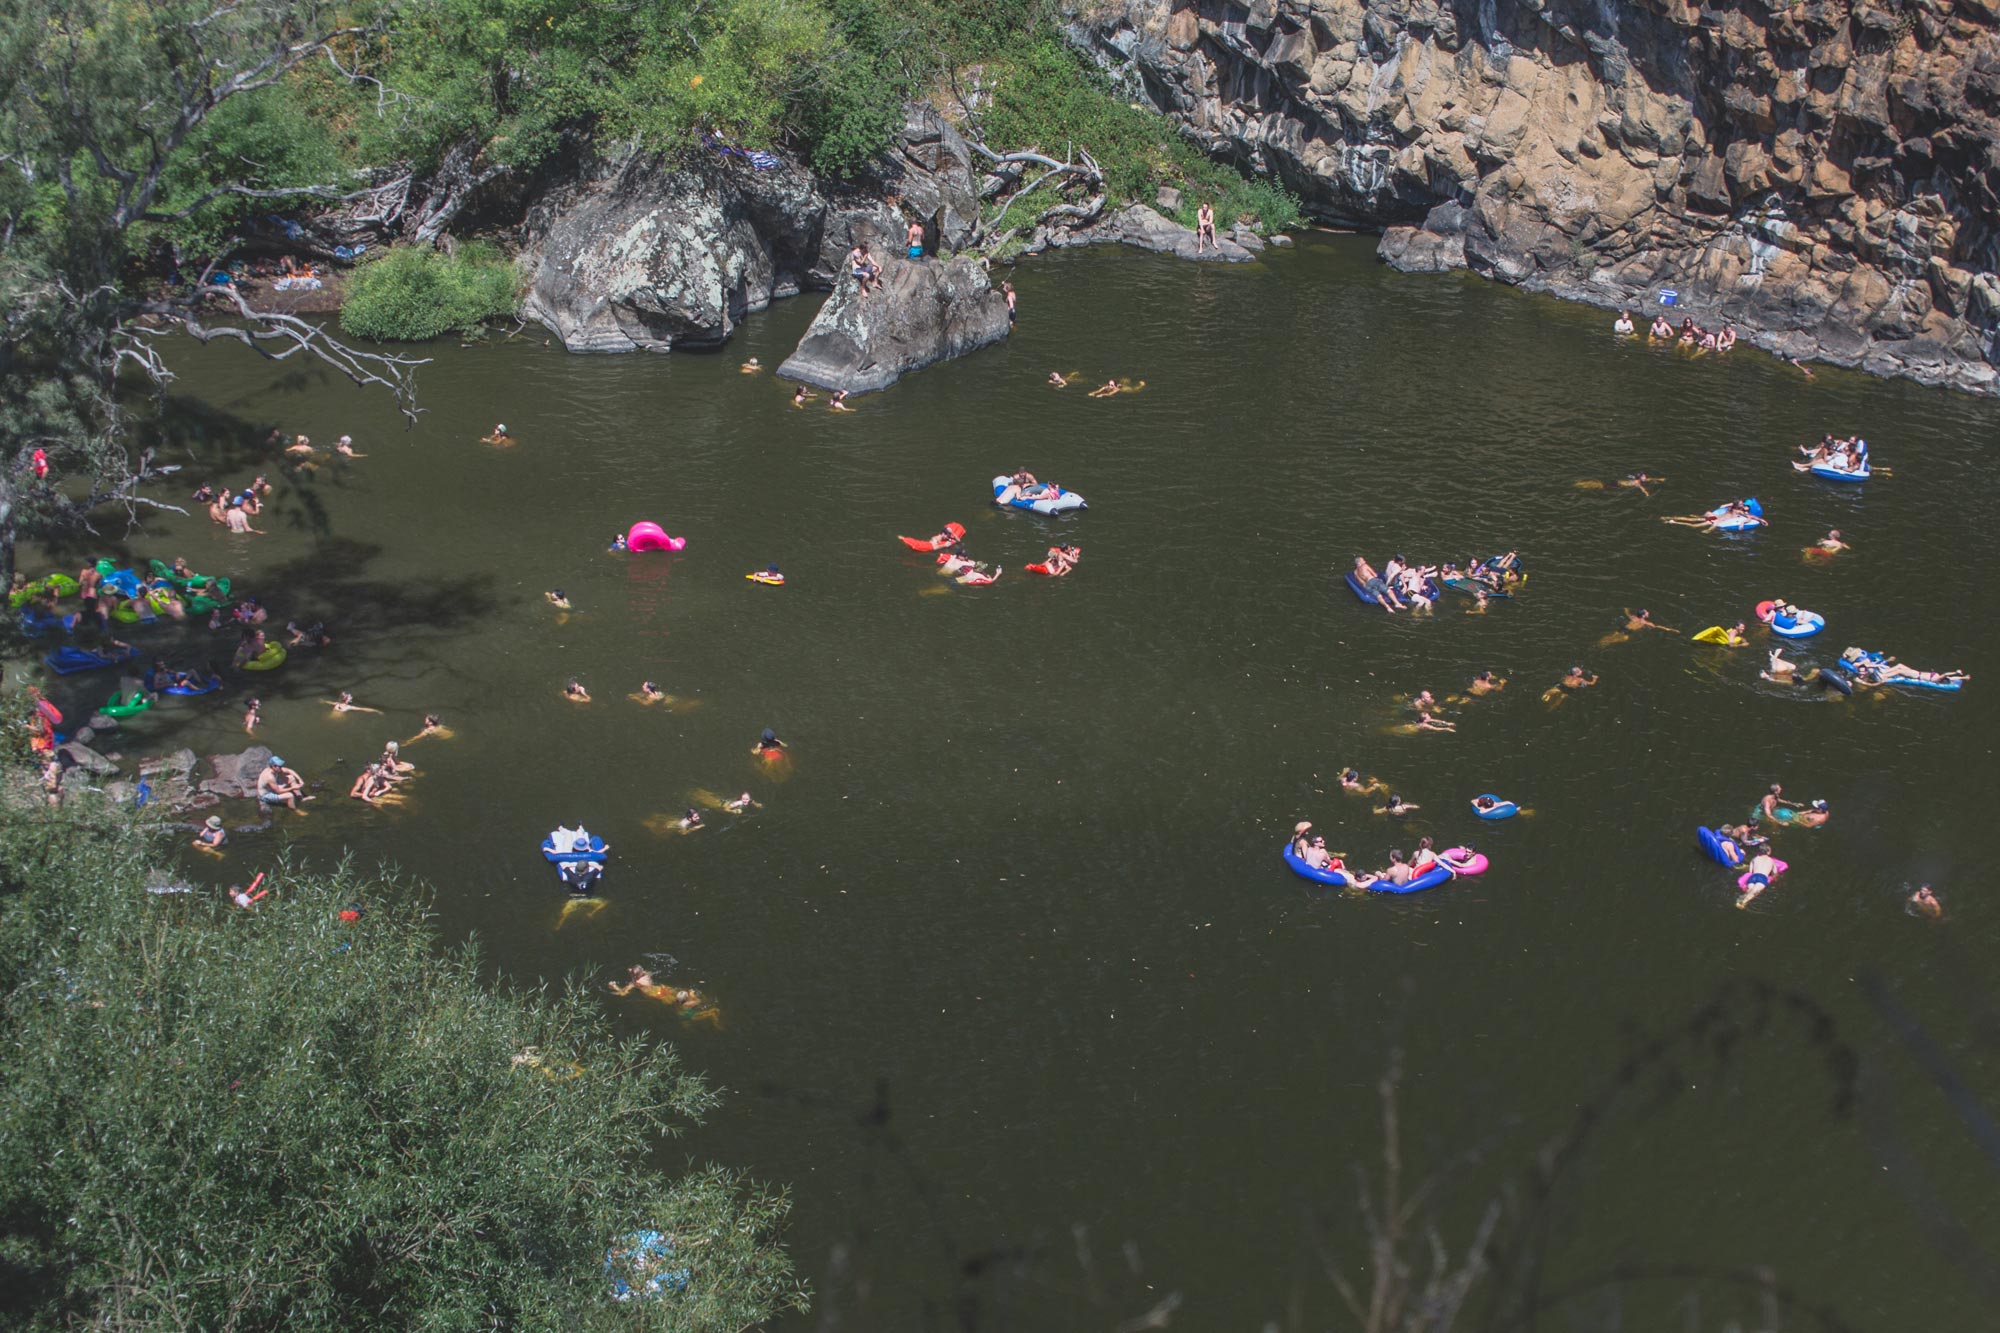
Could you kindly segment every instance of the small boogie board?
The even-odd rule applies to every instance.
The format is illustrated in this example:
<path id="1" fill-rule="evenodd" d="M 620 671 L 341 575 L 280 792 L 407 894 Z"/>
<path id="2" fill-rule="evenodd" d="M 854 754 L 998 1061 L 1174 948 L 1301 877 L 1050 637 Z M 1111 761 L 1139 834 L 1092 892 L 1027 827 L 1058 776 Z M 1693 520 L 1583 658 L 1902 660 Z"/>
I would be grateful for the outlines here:
<path id="1" fill-rule="evenodd" d="M 746 579 L 758 583 L 770 586 L 783 586 L 785 582 L 784 576 L 763 571 L 749 573 L 745 575 Z"/>
<path id="2" fill-rule="evenodd" d="M 1732 641 L 1730 631 L 1720 626 L 1711 626 L 1692 636 L 1692 642 L 1726 646 L 1742 646 Z"/>

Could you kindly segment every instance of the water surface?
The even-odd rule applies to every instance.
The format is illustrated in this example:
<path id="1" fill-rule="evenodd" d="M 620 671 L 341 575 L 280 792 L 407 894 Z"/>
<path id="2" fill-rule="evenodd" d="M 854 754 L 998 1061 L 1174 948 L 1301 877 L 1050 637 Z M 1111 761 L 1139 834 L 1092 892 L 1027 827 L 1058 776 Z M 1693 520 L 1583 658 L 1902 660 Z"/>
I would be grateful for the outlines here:
<path id="1" fill-rule="evenodd" d="M 1812 380 L 1749 349 L 1699 359 L 1608 336 L 1609 317 L 1457 277 L 1409 278 L 1377 267 L 1361 238 L 1315 238 L 1249 267 L 1195 266 L 1119 250 L 1039 259 L 1015 271 L 1022 323 L 1007 344 L 913 377 L 846 416 L 791 408 L 786 385 L 736 370 L 747 355 L 774 366 L 804 331 L 810 302 L 779 305 L 720 356 L 573 358 L 533 337 L 433 353 L 413 433 L 380 395 L 215 349 L 183 356 L 191 476 L 240 481 L 262 466 L 238 441 L 272 427 L 355 440 L 369 458 L 284 485 L 258 539 L 228 538 L 198 516 L 150 520 L 130 547 L 236 577 L 286 614 L 329 618 L 337 648 L 262 678 L 266 739 L 330 795 L 285 834 L 309 856 L 387 860 L 434 883 L 445 928 L 476 933 L 505 977 L 603 977 L 650 953 L 721 999 L 720 1031 L 618 1003 L 619 1023 L 661 1032 L 734 1096 L 713 1124 L 676 1147 L 794 1187 L 793 1247 L 821 1302 L 799 1329 L 1110 1328 L 1180 1293 L 1174 1328 L 1344 1327 L 1325 1263 L 1367 1281 L 1350 1167 L 1380 1158 L 1376 1081 L 1403 1050 L 1402 1151 L 1412 1176 L 1460 1160 L 1436 1196 L 1448 1241 L 1462 1249 L 1486 1199 L 1586 1122 L 1555 1191 L 1502 1233 L 1552 1304 L 1548 1327 L 1682 1329 L 1770 1319 L 1764 1297 L 1725 1276 L 1755 1269 L 1856 1328 L 1973 1328 L 1989 1305 L 1926 1228 L 1951 1218 L 1979 1243 L 2000 1232 L 1992 1165 L 1865 990 L 1873 978 L 1989 1107 L 1997 1089 L 1991 986 L 1970 961 L 2000 941 L 1985 868 L 1994 718 L 1992 403 L 1831 371 Z M 1811 662 L 1852 642 L 1984 676 L 1965 694 L 1837 701 L 1760 684 L 1758 662 L 1660 634 L 1599 647 L 1628 605 L 1692 631 L 1777 595 L 1822 611 L 1832 628 L 1798 653 Z M 1387 617 L 1334 581 L 1353 554 L 1459 557 L 1519 547 L 1530 584 L 1485 616 Z M 1299 817 L 1365 864 L 1425 834 L 1486 849 L 1492 872 L 1409 900 L 1331 896 L 1286 874 L 1277 845 Z M 1742 816 L 1770 782 L 1833 802 L 1831 826 L 1782 836 L 1791 873 L 1749 911 L 1693 844 L 1693 825 Z M 571 922 L 535 845 L 555 822 L 581 820 L 614 844 L 604 912 Z M 423 777 L 394 812 L 333 799 L 384 738 L 409 736 L 432 709 L 459 734 L 412 750 Z M 1793 474 L 1786 450 L 1828 429 L 1865 434 L 1896 475 L 1848 490 Z M 126 748 L 238 746 L 241 693 L 149 714 Z M 955 521 L 1008 573 L 991 589 L 952 588 L 893 539 Z M 1408 690 L 1454 691 L 1489 666 L 1515 683 L 1459 711 L 1456 736 L 1393 735 Z M 1090 511 L 1057 521 L 992 509 L 986 479 L 1022 465 L 1089 496 Z M 1708 538 L 1654 521 L 1754 493 L 1773 523 L 1751 539 Z M 686 838 L 649 832 L 647 819 L 749 788 L 767 809 Z M 1394 828 L 1330 781 L 1345 762 L 1382 775 L 1424 810 Z M 608 557 L 609 535 L 647 517 L 690 539 L 680 556 Z M 1144 392 L 1099 402 L 1043 384 L 1049 370 L 1146 380 Z M 1019 575 L 1058 536 L 1086 553 L 1066 581 Z M 1465 803 L 1489 789 L 1533 807 L 1531 819 L 1476 825 Z M 1901 892 L 1934 881 L 1952 916 L 1934 929 L 1903 914 Z M 1575 488 L 1642 468 L 1670 479 L 1655 499 Z M 1536 696 L 1575 663 L 1604 683 L 1552 710 Z M 787 766 L 762 768 L 747 747 L 767 724 L 792 743 Z M 1837 525 L 1856 553 L 1815 567 L 1799 549 Z M 389 715 L 334 718 L 320 702 L 343 687 Z M 648 677 L 682 701 L 672 712 L 625 700 Z M 245 872 L 278 848 L 270 834 L 234 849 Z M 498 419 L 522 442 L 503 452 L 475 442 Z M 768 590 L 742 576 L 775 560 L 790 582 Z M 572 674 L 598 697 L 584 708 L 557 697 Z M 556 585 L 577 607 L 560 619 L 540 596 Z M 108 688 L 72 677 L 62 702 Z"/>

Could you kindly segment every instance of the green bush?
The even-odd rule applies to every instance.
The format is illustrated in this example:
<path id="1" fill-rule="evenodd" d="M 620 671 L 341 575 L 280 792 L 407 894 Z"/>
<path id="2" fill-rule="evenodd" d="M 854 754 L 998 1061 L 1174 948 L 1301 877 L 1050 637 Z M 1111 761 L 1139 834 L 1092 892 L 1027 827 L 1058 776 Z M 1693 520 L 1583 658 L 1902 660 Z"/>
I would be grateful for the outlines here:
<path id="1" fill-rule="evenodd" d="M 0 791 L 0 1174 L 0 1327 L 17 1328 L 680 1330 L 746 1328 L 804 1300 L 775 1236 L 788 1202 L 712 1168 L 669 1177 L 648 1164 L 664 1138 L 714 1104 L 714 1093 L 659 1043 L 612 1036 L 599 994 L 496 991 L 470 948 L 446 952 L 407 890 L 350 873 L 310 875 L 270 862 L 269 897 L 242 911 L 214 891 L 150 895 L 147 837 L 132 815 L 88 798 L 56 811 Z M 623 1305 L 611 1300 L 604 1264 L 613 1239 L 645 1228 L 672 1239 L 685 1290 Z"/>
<path id="2" fill-rule="evenodd" d="M 473 243 L 459 246 L 453 255 L 422 246 L 394 247 L 363 262 L 353 273 L 339 317 L 346 333 L 378 341 L 421 341 L 452 332 L 472 332 L 487 320 L 511 316 L 517 308 L 517 276 L 514 266 L 489 245 Z"/>

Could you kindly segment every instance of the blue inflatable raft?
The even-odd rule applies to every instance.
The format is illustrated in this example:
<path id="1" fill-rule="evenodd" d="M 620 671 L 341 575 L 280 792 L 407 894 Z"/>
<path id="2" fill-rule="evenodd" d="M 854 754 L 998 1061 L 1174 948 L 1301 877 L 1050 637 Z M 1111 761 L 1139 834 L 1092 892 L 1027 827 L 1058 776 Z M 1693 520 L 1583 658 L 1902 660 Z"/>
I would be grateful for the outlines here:
<path id="1" fill-rule="evenodd" d="M 1283 852 L 1283 857 L 1286 864 L 1296 875 L 1320 884 L 1333 887 L 1351 887 L 1352 881 L 1344 870 L 1318 869 L 1310 866 L 1294 851 L 1292 843 L 1286 842 Z"/>
<path id="2" fill-rule="evenodd" d="M 1748 860 L 1734 840 L 1727 838 L 1705 826 L 1697 827 L 1697 838 L 1705 854 L 1722 866 L 1729 868 L 1738 868 Z"/>
<path id="3" fill-rule="evenodd" d="M 1787 638 L 1800 639 L 1819 634 L 1825 627 L 1825 620 L 1820 614 L 1802 609 L 1797 618 L 1775 616 L 1770 623 L 1772 633 Z"/>
<path id="4" fill-rule="evenodd" d="M 577 849 L 574 839 L 565 838 L 563 847 L 558 849 L 556 832 L 546 836 L 541 846 L 542 853 L 549 862 L 557 864 L 574 861 L 603 862 L 607 852 L 607 844 L 600 838 L 578 828 L 576 836 L 587 840 L 587 850 Z M 567 833 L 567 829 L 557 831 Z"/>
<path id="5" fill-rule="evenodd" d="M 1368 605 L 1380 605 L 1379 599 L 1360 582 L 1350 567 L 1344 574 L 1347 585 L 1357 598 Z M 1426 579 L 1426 594 L 1434 600 L 1442 595 L 1435 581 Z M 1489 592 L 1489 596 L 1496 595 Z"/>
<path id="6" fill-rule="evenodd" d="M 158 691 L 164 695 L 186 696 L 199 696 L 209 694 L 221 688 L 223 682 L 221 676 L 217 675 L 200 684 L 169 685 Z"/>
<path id="7" fill-rule="evenodd" d="M 1753 497 L 1741 501 L 1742 506 L 1750 512 L 1751 517 L 1730 519 L 1723 518 L 1730 506 L 1721 506 L 1708 512 L 1706 516 L 1715 521 L 1716 531 L 1729 532 L 1749 531 L 1766 524 L 1759 500 Z"/>
<path id="8" fill-rule="evenodd" d="M 1087 503 L 1081 495 L 1052 484 L 1048 487 L 1056 494 L 1031 500 L 1020 496 L 1005 501 L 1001 498 L 1011 486 L 1011 477 L 1000 476 L 993 479 L 992 486 L 995 502 L 1004 506 L 1049 515 L 1064 513 L 1087 508 Z"/>
<path id="9" fill-rule="evenodd" d="M 1505 820 L 1512 817 L 1518 813 L 1518 806 L 1515 802 L 1503 800 L 1492 793 L 1486 793 L 1475 799 L 1472 804 L 1473 811 L 1479 819 L 1491 821 Z M 1481 808 L 1479 801 L 1490 801 L 1494 804 L 1489 808 Z"/>
<path id="10" fill-rule="evenodd" d="M 107 654 L 66 645 L 55 648 L 43 658 L 43 663 L 55 672 L 64 675 L 110 667 L 136 658 L 139 654 L 137 648 L 127 648 L 112 654 Z"/>

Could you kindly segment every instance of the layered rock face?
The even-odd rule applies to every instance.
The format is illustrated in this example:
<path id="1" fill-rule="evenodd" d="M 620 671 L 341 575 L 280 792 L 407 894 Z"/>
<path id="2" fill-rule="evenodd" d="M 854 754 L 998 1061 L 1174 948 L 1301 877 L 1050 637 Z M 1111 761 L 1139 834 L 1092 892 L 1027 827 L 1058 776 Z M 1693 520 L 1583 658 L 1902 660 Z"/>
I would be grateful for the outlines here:
<path id="1" fill-rule="evenodd" d="M 2000 204 L 2000 2 L 1993 0 L 1746 0 L 1704 7 L 1677 0 L 1104 0 L 1079 13 L 1070 35 L 1217 154 L 1278 177 L 1322 219 L 1384 227 L 1383 258 L 1419 271 L 1466 266 L 1490 277 L 1606 306 L 1658 309 L 1663 287 L 1704 327 L 1733 320 L 1771 350 L 1962 387 L 1995 390 Z"/>
<path id="2" fill-rule="evenodd" d="M 675 166 L 646 154 L 591 162 L 530 205 L 520 230 L 522 263 L 528 283 L 522 313 L 554 331 L 572 352 L 613 352 L 714 346 L 726 341 L 743 317 L 804 289 L 831 289 L 849 248 L 864 241 L 879 251 L 901 247 L 907 218 L 921 220 L 932 243 L 956 248 L 971 238 L 980 218 L 965 142 L 927 106 L 913 104 L 898 144 L 859 181 L 844 185 L 823 181 L 789 162 L 760 171 L 740 156 L 718 153 L 693 165 Z"/>

